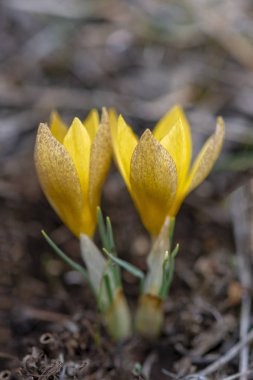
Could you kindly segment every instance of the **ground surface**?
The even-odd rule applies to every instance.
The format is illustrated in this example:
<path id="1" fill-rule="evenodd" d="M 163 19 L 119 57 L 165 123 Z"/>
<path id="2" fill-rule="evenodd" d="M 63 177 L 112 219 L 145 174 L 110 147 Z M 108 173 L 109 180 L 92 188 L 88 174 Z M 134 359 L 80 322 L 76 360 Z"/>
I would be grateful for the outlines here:
<path id="1" fill-rule="evenodd" d="M 141 379 L 160 380 L 184 378 L 192 374 L 192 379 L 224 379 L 230 375 L 251 370 L 252 356 L 249 344 L 224 363 L 216 362 L 240 341 L 252 335 L 251 301 L 252 231 L 252 145 L 253 89 L 252 4 L 245 0 L 238 5 L 225 1 L 220 4 L 211 1 L 171 2 L 170 7 L 161 1 L 115 2 L 46 2 L 5 0 L 1 2 L 0 21 L 0 208 L 1 212 L 0 237 L 0 379 Z M 161 337 L 152 343 L 136 336 L 116 346 L 108 338 L 96 310 L 94 299 L 79 274 L 71 270 L 52 253 L 40 234 L 41 228 L 45 229 L 60 247 L 80 262 L 78 242 L 60 222 L 41 193 L 33 166 L 33 150 L 37 124 L 48 119 L 51 109 L 56 107 L 68 121 L 75 116 L 84 117 L 90 107 L 114 106 L 127 117 L 138 133 L 149 127 L 174 103 L 183 103 L 192 125 L 196 152 L 215 125 L 215 115 L 223 114 L 227 126 L 226 141 L 221 158 L 212 176 L 186 200 L 177 218 L 175 241 L 180 242 L 180 253 L 176 262 L 175 276 L 170 295 L 165 305 L 165 320 Z M 113 167 L 104 189 L 102 207 L 111 218 L 119 255 L 145 270 L 145 256 L 150 246 L 149 238 L 142 226 L 119 174 Z M 139 285 L 129 274 L 123 273 L 125 290 L 132 308 L 136 306 Z M 213 363 L 218 363 L 213 370 L 206 368 Z M 195 374 L 204 371 L 201 378 Z"/>

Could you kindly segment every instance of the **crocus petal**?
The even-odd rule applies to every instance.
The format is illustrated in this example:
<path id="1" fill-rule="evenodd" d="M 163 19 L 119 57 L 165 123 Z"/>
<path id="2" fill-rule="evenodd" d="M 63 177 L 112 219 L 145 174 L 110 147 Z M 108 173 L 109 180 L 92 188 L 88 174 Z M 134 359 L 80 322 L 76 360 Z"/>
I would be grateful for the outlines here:
<path id="1" fill-rule="evenodd" d="M 90 166 L 89 194 L 90 205 L 92 212 L 96 214 L 96 208 L 99 204 L 100 199 L 101 189 L 108 171 L 110 165 L 112 152 L 111 141 L 110 129 L 109 124 L 109 117 L 106 109 L 102 109 L 102 115 L 101 122 L 97 133 L 92 145 L 91 153 Z"/>
<path id="2" fill-rule="evenodd" d="M 72 123 L 64 139 L 63 144 L 66 149 L 72 158 L 76 168 L 79 178 L 81 186 L 84 201 L 87 200 L 88 189 L 89 177 L 90 155 L 91 145 L 90 138 L 88 133 L 79 119 L 75 118 Z"/>
<path id="3" fill-rule="evenodd" d="M 214 134 L 208 139 L 202 148 L 196 159 L 194 163 L 187 182 L 186 188 L 186 192 L 189 193 L 201 183 L 205 179 L 212 169 L 219 155 L 222 145 L 224 137 L 225 129 L 223 119 L 219 117 L 217 120 L 216 130 Z"/>
<path id="4" fill-rule="evenodd" d="M 62 144 L 65 136 L 68 130 L 67 126 L 66 125 L 62 120 L 58 113 L 59 112 L 53 111 L 50 116 L 50 129 L 53 136 Z"/>
<path id="5" fill-rule="evenodd" d="M 190 128 L 187 120 L 183 110 L 180 105 L 176 105 L 163 117 L 160 120 L 155 127 L 153 131 L 153 134 L 155 138 L 159 141 L 163 139 L 171 130 L 178 122 L 180 120 L 183 128 L 183 132 L 187 141 L 188 146 L 189 145 L 188 149 L 191 151 L 191 139 Z"/>
<path id="6" fill-rule="evenodd" d="M 115 129 L 117 126 L 118 116 L 116 110 L 112 107 L 110 107 L 108 111 L 109 120 L 109 124 L 112 125 L 114 125 Z"/>
<path id="7" fill-rule="evenodd" d="M 152 135 L 151 130 L 146 130 L 143 134 L 138 145 L 136 147 L 132 156 L 130 177 L 131 185 L 131 191 L 133 198 L 140 213 L 142 221 L 149 232 L 154 235 L 158 234 L 165 220 L 166 214 L 172 203 L 175 197 L 177 185 L 177 177 L 176 166 L 173 159 L 165 149 Z"/>
<path id="8" fill-rule="evenodd" d="M 178 176 L 178 186 L 177 193 L 179 194 L 182 190 L 185 184 L 186 179 L 188 172 L 191 160 L 192 149 L 190 129 L 189 125 L 181 107 L 177 106 L 172 109 L 172 111 L 165 116 L 158 124 L 154 133 L 154 137 L 159 137 L 163 136 L 160 141 L 161 145 L 167 150 L 172 157 L 176 165 Z"/>
<path id="9" fill-rule="evenodd" d="M 84 125 L 90 137 L 91 142 L 93 142 L 97 132 L 99 124 L 99 115 L 97 110 L 96 109 L 92 109 L 89 113 L 85 120 L 83 121 L 83 125 Z"/>
<path id="10" fill-rule="evenodd" d="M 136 137 L 131 128 L 127 125 L 122 116 L 119 116 L 117 124 L 113 123 L 114 122 L 110 123 L 112 141 L 116 162 L 123 178 L 129 190 L 130 190 L 130 165 L 133 152 L 136 146 L 138 141 Z"/>
<path id="11" fill-rule="evenodd" d="M 80 212 L 82 205 L 82 197 L 79 179 L 74 163 L 67 151 L 55 138 L 46 124 L 42 124 L 39 126 L 35 148 L 35 163 L 39 180 L 43 190 L 51 205 L 62 220 L 75 235 L 79 237 L 81 216 Z"/>

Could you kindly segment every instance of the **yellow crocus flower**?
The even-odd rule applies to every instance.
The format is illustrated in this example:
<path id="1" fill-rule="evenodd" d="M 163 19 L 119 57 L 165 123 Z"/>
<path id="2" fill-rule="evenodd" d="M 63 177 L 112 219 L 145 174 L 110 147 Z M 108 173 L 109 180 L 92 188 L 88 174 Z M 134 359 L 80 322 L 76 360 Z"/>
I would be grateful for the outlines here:
<path id="1" fill-rule="evenodd" d="M 98 111 L 93 109 L 83 123 L 76 117 L 69 128 L 65 125 L 57 113 L 53 112 L 51 115 L 50 127 L 46 124 L 40 124 L 38 130 L 35 148 L 35 164 L 39 180 L 42 188 L 51 205 L 62 220 L 78 238 L 82 232 L 90 237 L 94 232 L 96 224 L 96 209 L 99 204 L 100 200 L 101 189 L 110 165 L 111 157 L 111 141 L 109 123 L 109 118 L 106 110 L 103 109 L 101 121 L 99 121 Z"/>
<path id="2" fill-rule="evenodd" d="M 111 131 L 114 154 L 119 169 L 134 202 L 138 210 L 143 223 L 146 228 L 155 237 L 160 231 L 166 216 L 175 216 L 185 197 L 205 179 L 210 172 L 220 153 L 224 137 L 224 124 L 222 119 L 218 117 L 215 133 L 211 135 L 202 148 L 191 167 L 192 149 L 190 128 L 181 106 L 175 106 L 157 124 L 152 134 L 149 129 L 145 130 L 140 139 L 136 137 L 131 128 L 127 125 L 122 116 L 118 117 L 118 123 L 111 123 Z"/>

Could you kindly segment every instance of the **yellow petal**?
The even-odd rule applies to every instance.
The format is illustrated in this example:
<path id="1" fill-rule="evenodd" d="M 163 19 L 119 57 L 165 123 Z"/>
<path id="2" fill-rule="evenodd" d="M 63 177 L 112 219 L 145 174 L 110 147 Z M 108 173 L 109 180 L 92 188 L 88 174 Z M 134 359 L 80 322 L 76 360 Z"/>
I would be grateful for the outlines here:
<path id="1" fill-rule="evenodd" d="M 151 135 L 153 134 L 147 129 L 143 134 L 138 145 L 135 148 L 131 162 L 131 168 L 130 179 L 133 198 L 137 206 L 143 223 L 149 232 L 154 235 L 158 234 L 164 222 L 167 212 L 174 200 L 177 187 L 177 176 L 175 163 L 170 155 L 156 139 Z"/>
<path id="2" fill-rule="evenodd" d="M 97 132 L 99 124 L 99 115 L 97 110 L 96 109 L 92 109 L 89 113 L 85 120 L 83 121 L 83 125 L 84 125 L 90 137 L 91 142 L 93 142 Z"/>
<path id="3" fill-rule="evenodd" d="M 70 156 L 63 146 L 54 138 L 46 124 L 42 124 L 39 126 L 35 148 L 35 164 L 40 183 L 45 194 L 52 206 L 61 219 L 77 237 L 80 233 L 81 215 L 80 211 L 82 206 L 82 197 L 80 184 L 77 172 L 74 164 Z"/>
<path id="4" fill-rule="evenodd" d="M 222 118 L 218 118 L 217 121 L 216 130 L 214 134 L 208 139 L 202 148 L 196 159 L 194 163 L 187 182 L 186 189 L 187 193 L 188 193 L 198 186 L 205 179 L 212 169 L 219 155 L 223 142 L 224 138 L 225 128 L 224 123 Z"/>
<path id="5" fill-rule="evenodd" d="M 64 139 L 63 144 L 66 149 L 70 155 L 75 165 L 79 178 L 83 195 L 83 199 L 86 200 L 88 193 L 89 175 L 90 157 L 91 145 L 90 138 L 88 133 L 79 119 L 75 118 L 72 123 Z"/>
<path id="6" fill-rule="evenodd" d="M 59 112 L 53 111 L 50 116 L 50 129 L 53 136 L 62 144 L 63 142 L 63 140 L 68 130 L 67 126 L 66 125 L 62 120 L 58 113 Z"/>
<path id="7" fill-rule="evenodd" d="M 116 128 L 117 124 L 118 116 L 116 110 L 112 107 L 110 107 L 109 110 L 108 114 L 109 116 L 109 122 L 111 126 L 111 124 L 114 125 Z"/>
<path id="8" fill-rule="evenodd" d="M 161 145 L 169 152 L 173 159 L 176 165 L 178 177 L 178 188 L 177 193 L 180 193 L 184 187 L 190 164 L 191 160 L 192 149 L 190 129 L 189 125 L 182 109 L 178 106 L 176 106 L 159 122 L 154 133 L 155 137 L 159 137 L 163 136 L 160 140 Z M 165 134 L 163 137 L 164 132 Z"/>
<path id="9" fill-rule="evenodd" d="M 112 152 L 111 142 L 111 138 L 109 124 L 109 117 L 106 109 L 103 109 L 102 114 L 102 119 L 95 138 L 93 142 L 91 151 L 90 168 L 89 193 L 90 206 L 92 211 L 96 216 L 96 209 L 100 202 L 101 189 L 108 171 L 110 165 Z"/>
<path id="10" fill-rule="evenodd" d="M 95 228 L 96 220 L 92 214 L 90 209 L 88 193 L 89 189 L 89 171 L 90 165 L 91 143 L 89 135 L 87 131 L 79 119 L 75 118 L 72 123 L 64 139 L 63 144 L 66 149 L 69 153 L 75 165 L 78 175 L 81 187 L 82 195 L 82 199 L 81 222 L 80 231 L 90 236 L 93 234 Z"/>
<path id="11" fill-rule="evenodd" d="M 112 132 L 115 132 L 116 134 L 117 128 L 118 118 L 119 118 L 117 113 L 115 109 L 111 107 L 111 109 L 110 107 L 108 111 L 109 121 L 109 126 L 111 131 L 111 135 L 112 135 Z M 112 136 L 111 136 L 111 140 L 112 140 Z"/>
<path id="12" fill-rule="evenodd" d="M 153 134 L 155 138 L 159 141 L 170 132 L 170 131 L 179 120 L 180 120 L 183 125 L 184 130 L 184 134 L 185 134 L 187 139 L 190 146 L 189 148 L 191 149 L 191 141 L 190 128 L 182 107 L 178 105 L 176 105 L 163 117 L 160 120 L 157 124 L 153 131 Z"/>
<path id="13" fill-rule="evenodd" d="M 119 116 L 117 124 L 113 122 L 110 123 L 112 141 L 115 159 L 118 167 L 125 182 L 130 191 L 130 165 L 133 152 L 138 142 L 137 138 L 130 127 L 127 125 L 122 116 Z"/>

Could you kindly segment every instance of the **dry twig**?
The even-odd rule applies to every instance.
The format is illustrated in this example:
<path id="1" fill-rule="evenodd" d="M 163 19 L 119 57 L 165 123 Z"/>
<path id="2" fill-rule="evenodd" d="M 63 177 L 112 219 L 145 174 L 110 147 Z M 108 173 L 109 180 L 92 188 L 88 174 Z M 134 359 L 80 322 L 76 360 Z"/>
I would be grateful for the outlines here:
<path id="1" fill-rule="evenodd" d="M 249 250 L 249 224 L 247 212 L 249 208 L 247 187 L 244 186 L 236 190 L 233 194 L 231 204 L 232 217 L 236 247 L 238 262 L 239 279 L 244 290 L 242 297 L 240 323 L 240 339 L 246 338 L 250 324 L 251 304 L 251 299 L 250 290 L 252 286 L 252 274 Z M 242 374 L 240 378 L 242 380 L 247 380 L 248 376 L 245 374 L 248 372 L 249 346 L 245 344 L 245 347 L 241 350 L 240 357 L 239 370 Z"/>
<path id="2" fill-rule="evenodd" d="M 226 364 L 231 360 L 247 345 L 253 340 L 253 328 L 248 334 L 246 338 L 240 341 L 236 344 L 225 354 L 215 361 L 215 362 L 208 366 L 203 370 L 198 373 L 198 375 L 202 376 L 206 376 L 211 374 L 218 370 Z"/>

